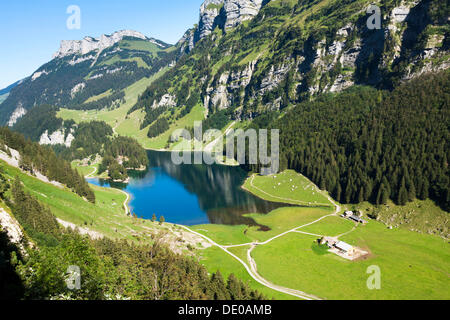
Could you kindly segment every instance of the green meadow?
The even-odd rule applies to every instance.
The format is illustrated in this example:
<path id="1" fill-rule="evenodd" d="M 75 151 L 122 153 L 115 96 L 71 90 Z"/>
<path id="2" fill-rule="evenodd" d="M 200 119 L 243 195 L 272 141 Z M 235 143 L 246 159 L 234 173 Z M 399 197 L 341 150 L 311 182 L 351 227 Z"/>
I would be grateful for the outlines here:
<path id="1" fill-rule="evenodd" d="M 250 277 L 250 276 L 243 265 L 231 256 L 227 254 L 218 247 L 211 247 L 207 249 L 199 251 L 200 261 L 208 270 L 210 273 L 217 272 L 219 269 L 225 279 L 232 273 L 241 280 L 247 283 L 251 288 L 259 291 L 265 295 L 268 299 L 287 300 L 293 300 L 298 298 L 285 294 L 284 294 L 266 287 L 260 284 Z"/>
<path id="2" fill-rule="evenodd" d="M 245 181 L 244 188 L 254 194 L 269 201 L 286 203 L 298 205 L 315 206 L 328 206 L 332 205 L 325 194 L 318 189 L 314 184 L 305 177 L 292 170 L 286 170 L 284 172 L 266 177 L 254 174 Z"/>
<path id="3" fill-rule="evenodd" d="M 450 299 L 450 252 L 447 241 L 435 235 L 422 234 L 401 228 L 389 229 L 384 223 L 364 217 L 370 222 L 366 225 L 358 225 L 337 215 L 331 215 L 335 210 L 328 198 L 326 193 L 321 191 L 305 177 L 292 171 L 286 171 L 274 177 L 251 176 L 244 185 L 245 189 L 267 200 L 280 201 L 287 198 L 291 204 L 307 202 L 316 203 L 328 203 L 328 207 L 286 207 L 275 210 L 267 215 L 249 214 L 257 223 L 272 228 L 268 232 L 259 231 L 258 227 L 210 225 L 195 226 L 191 228 L 209 237 L 221 245 L 225 246 L 265 241 L 281 233 L 323 218 L 315 223 L 298 229 L 299 232 L 290 232 L 265 244 L 257 245 L 251 254 L 257 265 L 258 273 L 272 283 L 289 288 L 303 291 L 327 299 Z M 370 254 L 356 261 L 350 261 L 329 252 L 325 248 L 318 245 L 317 241 L 320 236 L 339 236 L 341 240 L 365 250 Z M 201 261 L 212 271 L 216 268 L 225 274 L 245 270 L 239 262 L 218 248 L 209 248 L 201 253 Z M 374 265 L 381 269 L 381 290 L 368 290 L 367 283 L 369 276 L 367 268 Z M 227 249 L 248 264 L 247 255 L 250 245 L 229 248 Z M 410 206 L 429 208 L 429 203 L 416 201 Z M 361 208 L 366 213 L 371 212 L 368 207 Z M 228 262 L 221 264 L 222 259 Z"/>
<path id="4" fill-rule="evenodd" d="M 49 207 L 54 215 L 60 219 L 102 234 L 113 239 L 126 239 L 138 242 L 141 241 L 150 241 L 153 233 L 166 230 L 172 226 L 168 224 L 160 225 L 151 221 L 129 217 L 125 213 L 124 203 L 127 197 L 125 193 L 115 189 L 92 186 L 96 197 L 96 204 L 89 203 L 66 188 L 60 188 L 49 183 L 46 183 L 34 177 L 28 175 L 16 168 L 10 166 L 0 160 L 0 166 L 4 171 L 7 177 L 11 180 L 18 176 L 24 185 L 25 190 Z"/>
<path id="5" fill-rule="evenodd" d="M 450 293 L 448 289 L 450 285 L 450 252 L 447 243 L 438 237 L 419 234 L 403 230 L 389 230 L 383 224 L 371 221 L 368 225 L 358 228 L 353 232 L 342 238 L 342 240 L 370 251 L 370 257 L 360 261 L 348 261 L 332 253 L 318 254 L 315 249 L 317 237 L 296 233 L 291 233 L 266 245 L 256 247 L 251 254 L 258 266 L 259 273 L 268 280 L 283 286 L 304 291 L 327 299 L 450 299 Z M 367 268 L 373 265 L 378 266 L 381 271 L 381 290 L 368 290 L 367 285 L 368 276 Z"/>
<path id="6" fill-rule="evenodd" d="M 140 94 L 142 94 L 151 83 L 165 73 L 168 69 L 163 69 L 157 74 L 150 78 L 144 78 L 140 80 L 124 90 L 125 94 L 125 102 L 119 108 L 112 110 L 105 109 L 101 110 L 73 110 L 61 108 L 56 115 L 64 120 L 73 119 L 76 123 L 94 121 L 104 121 L 113 128 L 116 133 L 123 136 L 127 136 L 135 138 L 145 149 L 154 149 L 158 150 L 167 148 L 170 137 L 173 131 L 184 128 L 193 127 L 194 121 L 202 121 L 205 117 L 205 110 L 200 104 L 194 107 L 189 114 L 177 120 L 172 120 L 169 130 L 157 137 L 151 139 L 146 136 L 150 125 L 140 130 L 140 128 L 145 116 L 144 110 L 138 110 L 131 113 L 127 114 L 130 109 L 135 105 Z M 96 100 L 109 95 L 110 93 L 106 92 L 91 98 L 88 102 Z M 177 110 L 173 115 L 164 114 L 170 118 L 174 119 L 181 110 Z"/>

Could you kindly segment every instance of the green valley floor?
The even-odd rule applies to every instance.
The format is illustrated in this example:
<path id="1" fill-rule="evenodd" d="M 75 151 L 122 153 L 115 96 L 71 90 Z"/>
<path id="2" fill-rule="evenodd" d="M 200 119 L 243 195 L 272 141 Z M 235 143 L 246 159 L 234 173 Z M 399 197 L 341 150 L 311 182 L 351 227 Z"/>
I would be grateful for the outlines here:
<path id="1" fill-rule="evenodd" d="M 271 230 L 267 232 L 261 231 L 257 227 L 213 225 L 203 225 L 190 228 L 209 239 L 214 246 L 200 252 L 201 261 L 212 271 L 220 270 L 224 275 L 234 273 L 245 279 L 249 278 L 250 284 L 270 297 L 278 298 L 327 299 L 450 299 L 450 252 L 447 241 L 438 236 L 418 233 L 401 228 L 390 229 L 384 224 L 366 217 L 367 225 L 360 225 L 338 216 L 344 209 L 303 176 L 292 171 L 287 171 L 277 175 L 265 177 L 254 175 L 247 180 L 243 187 L 250 192 L 268 200 L 300 205 L 305 207 L 287 207 L 276 210 L 266 215 L 253 214 L 249 215 L 260 225 L 268 226 Z M 355 261 L 349 261 L 319 246 L 317 240 L 323 236 L 338 237 L 340 240 L 367 251 L 369 254 Z M 370 290 L 367 285 L 371 266 L 378 266 L 381 272 L 381 289 Z"/>

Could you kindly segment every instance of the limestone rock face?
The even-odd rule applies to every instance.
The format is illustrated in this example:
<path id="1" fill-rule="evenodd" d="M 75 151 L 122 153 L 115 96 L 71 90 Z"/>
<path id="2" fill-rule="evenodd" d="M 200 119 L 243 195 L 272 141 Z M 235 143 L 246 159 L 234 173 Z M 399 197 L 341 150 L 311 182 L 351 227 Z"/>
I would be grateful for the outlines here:
<path id="1" fill-rule="evenodd" d="M 66 147 L 70 147 L 73 140 L 75 139 L 72 133 L 74 132 L 70 132 L 65 138 L 65 131 L 62 129 L 56 131 L 49 135 L 48 130 L 45 131 L 40 138 L 39 144 L 44 145 L 65 145 Z"/>
<path id="2" fill-rule="evenodd" d="M 2 208 L 0 208 L 0 226 L 6 231 L 8 236 L 11 243 L 18 245 L 22 252 L 24 251 L 23 244 L 23 240 L 24 236 L 21 228 L 20 225 L 14 217 L 13 217 L 7 212 Z"/>
<path id="3" fill-rule="evenodd" d="M 214 29 L 218 28 L 226 32 L 230 29 L 239 26 L 244 21 L 249 20 L 256 16 L 262 8 L 263 4 L 270 1 L 258 0 L 205 0 L 200 9 L 200 14 L 198 26 L 194 32 L 186 33 L 181 41 L 184 43 L 182 50 L 190 49 L 186 51 L 192 50 L 196 43 L 211 34 Z M 185 45 L 189 43 L 189 47 Z"/>
<path id="4" fill-rule="evenodd" d="M 83 90 L 86 86 L 87 85 L 83 82 L 81 83 L 80 83 L 74 86 L 71 90 L 71 96 L 72 98 L 79 92 Z"/>
<path id="5" fill-rule="evenodd" d="M 340 26 L 330 42 L 323 36 L 314 36 L 304 43 L 297 55 L 287 54 L 268 63 L 261 63 L 260 56 L 252 57 L 253 61 L 248 66 L 231 64 L 230 68 L 221 70 L 219 74 L 210 77 L 204 76 L 201 80 L 204 84 L 202 95 L 205 110 L 220 110 L 235 107 L 236 119 L 241 119 L 240 114 L 245 107 L 246 116 L 251 119 L 253 111 L 245 102 L 250 100 L 254 104 L 260 103 L 264 110 L 276 110 L 284 107 L 286 102 L 281 97 L 279 87 L 288 76 L 292 86 L 283 88 L 289 90 L 289 98 L 301 95 L 312 96 L 327 92 L 339 92 L 356 84 L 378 85 L 382 80 L 384 74 L 389 73 L 390 68 L 402 58 L 409 63 L 401 80 L 408 80 L 421 74 L 449 68 L 450 64 L 447 58 L 436 64 L 436 57 L 445 57 L 446 52 L 442 48 L 446 38 L 440 33 L 430 34 L 421 50 L 414 52 L 410 58 L 407 49 L 418 36 L 417 32 L 424 29 L 428 20 L 425 8 L 427 1 L 414 0 L 410 1 L 402 0 L 385 14 L 381 30 L 369 32 L 364 21 L 348 21 Z M 255 18 L 268 1 L 260 0 L 206 0 L 200 9 L 200 25 L 192 32 L 196 35 L 194 43 L 209 35 L 217 28 L 226 33 L 246 20 Z M 232 55 L 233 46 L 223 49 L 223 56 Z M 192 48 L 192 38 L 187 34 L 184 40 Z M 364 76 L 361 70 L 365 70 L 369 76 Z M 370 60 L 378 62 L 369 66 Z"/>
<path id="6" fill-rule="evenodd" d="M 251 19 L 258 14 L 263 4 L 263 0 L 224 0 L 224 8 L 226 15 L 225 30 L 235 27 L 242 23 L 244 21 Z"/>
<path id="7" fill-rule="evenodd" d="M 61 42 L 60 49 L 54 54 L 53 58 L 60 58 L 66 56 L 75 54 L 84 55 L 92 51 L 101 51 L 107 48 L 112 46 L 123 39 L 125 37 L 132 37 L 144 40 L 148 39 L 143 34 L 135 31 L 129 30 L 123 30 L 114 33 L 111 35 L 103 35 L 99 38 L 87 37 L 81 40 L 64 40 Z"/>
<path id="8" fill-rule="evenodd" d="M 21 103 L 19 103 L 19 104 L 15 110 L 12 114 L 7 124 L 10 127 L 12 127 L 20 118 L 24 116 L 27 112 L 23 107 Z"/>
<path id="9" fill-rule="evenodd" d="M 162 96 L 160 101 L 158 102 L 155 100 L 152 106 L 153 110 L 154 109 L 161 107 L 172 107 L 176 106 L 176 95 L 166 94 Z"/>
<path id="10" fill-rule="evenodd" d="M 222 8 L 224 4 L 224 0 L 207 0 L 201 5 L 200 12 L 200 18 L 199 25 L 198 29 L 199 39 L 202 39 L 209 35 L 217 25 L 217 23 L 215 23 L 216 19 L 219 15 Z"/>

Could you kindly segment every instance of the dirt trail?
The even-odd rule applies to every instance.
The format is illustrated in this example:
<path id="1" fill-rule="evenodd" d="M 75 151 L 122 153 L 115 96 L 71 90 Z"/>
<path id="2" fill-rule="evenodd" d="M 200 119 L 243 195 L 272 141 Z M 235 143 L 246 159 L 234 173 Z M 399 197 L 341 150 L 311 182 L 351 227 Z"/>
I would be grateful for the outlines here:
<path id="1" fill-rule="evenodd" d="M 340 205 L 335 202 L 326 192 L 318 190 L 326 196 L 330 202 L 335 208 L 335 210 L 332 214 L 326 215 L 311 222 L 294 228 L 279 234 L 263 242 L 259 243 L 257 242 L 223 246 L 217 243 L 208 237 L 192 230 L 186 226 L 178 225 L 181 227 L 205 239 L 213 245 L 219 248 L 234 258 L 242 264 L 253 279 L 263 285 L 274 290 L 306 300 L 320 300 L 320 298 L 311 294 L 306 293 L 302 291 L 284 287 L 274 284 L 261 276 L 258 272 L 256 262 L 251 255 L 252 251 L 258 246 L 265 245 L 273 241 L 290 233 L 297 232 L 307 234 L 306 232 L 299 231 L 299 229 L 306 227 L 321 221 L 326 218 L 332 216 L 337 216 L 341 209 Z M 228 250 L 227 248 L 240 247 L 243 246 L 250 246 L 247 252 L 247 263 Z M 272 197 L 275 197 L 261 190 L 260 191 Z M 252 178 L 250 182 L 251 186 L 254 187 Z M 283 199 L 285 200 L 294 201 L 298 201 L 293 199 Z"/>

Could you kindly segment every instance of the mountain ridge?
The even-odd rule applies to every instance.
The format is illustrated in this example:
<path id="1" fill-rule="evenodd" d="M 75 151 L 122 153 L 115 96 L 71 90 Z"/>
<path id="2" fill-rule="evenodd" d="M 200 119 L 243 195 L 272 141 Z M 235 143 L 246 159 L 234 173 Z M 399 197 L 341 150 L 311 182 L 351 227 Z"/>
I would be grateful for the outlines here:
<path id="1" fill-rule="evenodd" d="M 61 58 L 66 56 L 75 54 L 84 55 L 92 51 L 99 51 L 99 53 L 105 49 L 110 47 L 119 42 L 123 40 L 124 37 L 130 37 L 148 41 L 157 45 L 162 48 L 166 48 L 171 46 L 159 40 L 153 38 L 149 38 L 143 34 L 139 32 L 132 30 L 121 30 L 109 35 L 102 34 L 100 37 L 96 38 L 90 37 L 92 36 L 87 36 L 81 40 L 62 40 L 61 42 L 60 49 L 53 55 L 53 59 L 57 58 Z"/>
<path id="2" fill-rule="evenodd" d="M 123 89 L 145 77 L 150 77 L 172 63 L 176 58 L 176 52 L 171 50 L 171 46 L 162 41 L 147 37 L 140 33 L 133 31 L 126 30 L 114 33 L 110 36 L 102 36 L 97 40 L 91 37 L 86 37 L 82 40 L 68 41 L 63 41 L 61 47 L 55 54 L 53 59 L 40 67 L 14 89 L 2 104 L 2 110 L 0 114 L 0 123 L 12 126 L 33 107 L 45 104 L 56 105 L 60 107 L 90 109 L 113 108 L 124 99 Z"/>

